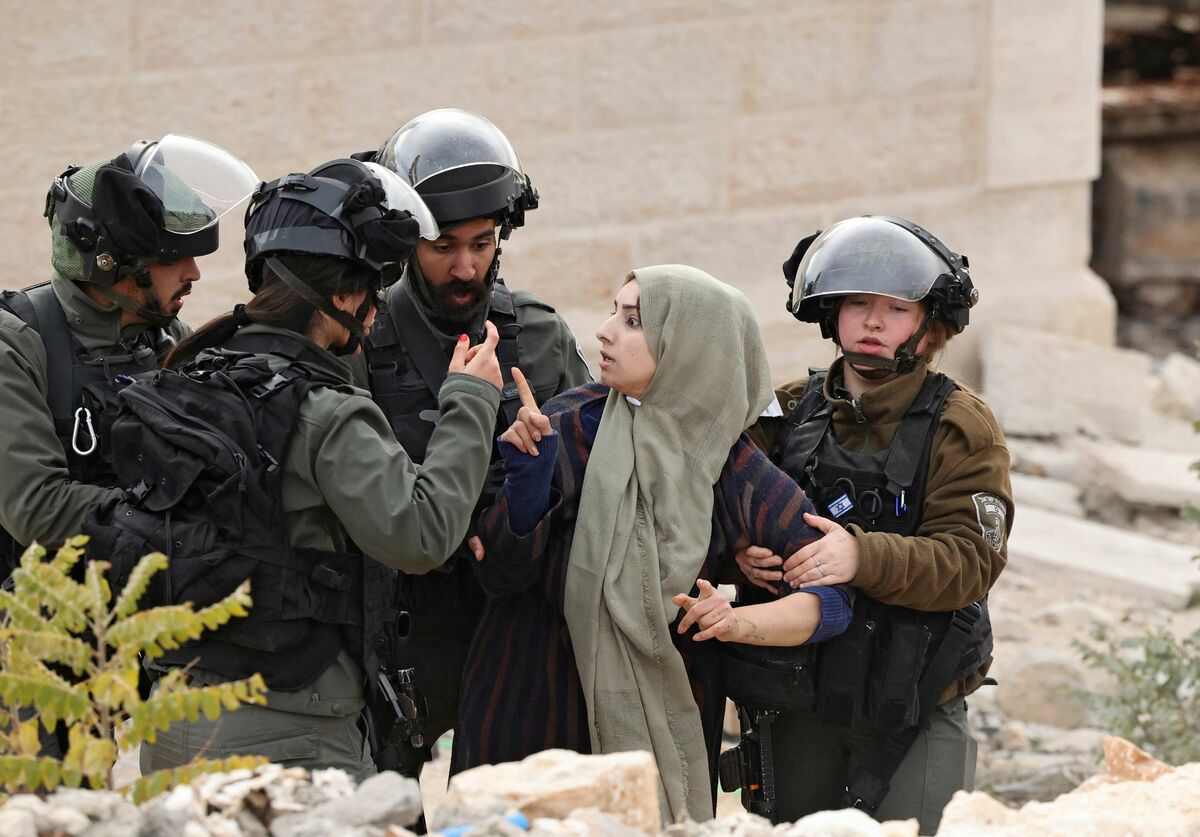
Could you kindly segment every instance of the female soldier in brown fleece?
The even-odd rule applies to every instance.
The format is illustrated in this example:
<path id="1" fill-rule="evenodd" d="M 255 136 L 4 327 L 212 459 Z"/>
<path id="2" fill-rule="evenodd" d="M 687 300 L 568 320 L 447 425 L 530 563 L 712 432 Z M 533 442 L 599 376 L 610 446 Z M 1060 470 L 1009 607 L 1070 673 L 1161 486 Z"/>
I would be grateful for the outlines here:
<path id="1" fill-rule="evenodd" d="M 1013 512 L 1006 441 L 989 408 L 976 395 L 928 366 L 937 352 L 964 326 L 977 297 L 965 260 L 912 222 L 884 215 L 846 219 L 801 242 L 783 269 L 793 291 L 787 307 L 800 321 L 817 322 L 842 353 L 829 370 L 784 386 L 778 393 L 784 416 L 759 421 L 771 459 L 794 478 L 814 500 L 819 513 L 805 518 L 825 535 L 784 560 L 752 546 L 737 557 L 745 575 L 762 588 L 780 579 L 799 589 L 845 583 L 857 589 L 852 626 L 817 651 L 816 700 L 812 710 L 786 713 L 774 724 L 775 768 L 780 819 L 792 820 L 821 809 L 855 806 L 886 819 L 920 818 L 922 834 L 935 832 L 944 806 L 956 790 L 973 786 L 976 746 L 967 729 L 965 696 L 983 684 L 990 663 L 991 637 L 985 598 L 1006 563 L 1006 539 Z M 746 585 L 747 598 L 768 595 Z"/>

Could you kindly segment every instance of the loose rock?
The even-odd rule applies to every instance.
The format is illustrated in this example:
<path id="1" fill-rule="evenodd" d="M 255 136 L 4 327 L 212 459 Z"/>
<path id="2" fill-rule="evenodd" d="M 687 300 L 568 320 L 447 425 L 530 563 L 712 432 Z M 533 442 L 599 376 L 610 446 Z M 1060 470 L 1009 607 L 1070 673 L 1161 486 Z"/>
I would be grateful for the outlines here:
<path id="1" fill-rule="evenodd" d="M 374 828 L 380 833 L 391 824 L 407 826 L 416 822 L 422 810 L 418 782 L 388 771 L 369 778 L 363 782 L 352 796 L 339 797 L 306 811 L 281 816 L 271 823 L 271 833 L 280 837 L 316 837 L 330 833 L 336 828 L 345 831 L 356 828 Z"/>
<path id="2" fill-rule="evenodd" d="M 39 832 L 48 830 L 55 834 L 70 835 L 74 837 L 84 832 L 92 822 L 88 816 L 76 810 L 69 808 L 56 808 L 49 811 L 44 822 L 38 824 Z"/>
<path id="3" fill-rule="evenodd" d="M 638 837 L 640 833 L 631 828 L 620 819 L 611 814 L 592 807 L 573 810 L 563 824 L 569 827 L 576 833 L 586 834 L 590 837 Z"/>
<path id="4" fill-rule="evenodd" d="M 186 825 L 191 821 L 203 818 L 206 813 L 206 806 L 194 788 L 189 785 L 183 785 L 150 800 L 142 806 L 142 814 L 144 822 L 144 831 L 149 835 L 165 837 L 182 834 Z"/>
<path id="5" fill-rule="evenodd" d="M 850 809 L 832 811 L 823 811 L 809 815 L 788 826 L 782 833 L 783 837 L 886 837 L 887 833 L 878 821 L 861 811 Z M 916 837 L 916 829 L 911 832 Z"/>
<path id="6" fill-rule="evenodd" d="M 1153 781 L 1173 769 L 1169 765 L 1153 757 L 1127 740 L 1117 737 L 1106 736 L 1103 740 L 1104 755 L 1109 774 L 1119 781 Z"/>
<path id="7" fill-rule="evenodd" d="M 119 793 L 108 791 L 96 791 L 66 788 L 60 788 L 47 798 L 46 803 L 53 807 L 67 807 L 72 808 L 86 815 L 93 820 L 106 820 L 112 818 L 123 809 L 134 809 L 132 803 Z"/>
<path id="8" fill-rule="evenodd" d="M 0 833 L 8 837 L 38 837 L 38 830 L 34 814 L 29 809 L 10 809 L 0 810 Z"/>
<path id="9" fill-rule="evenodd" d="M 477 767 L 452 777 L 448 794 L 429 825 L 434 829 L 477 822 L 491 815 L 514 807 L 532 820 L 538 817 L 566 818 L 574 809 L 593 807 L 613 815 L 631 828 L 653 834 L 659 830 L 658 777 L 654 759 L 649 753 L 635 752 L 588 756 L 564 750 L 550 750 L 530 756 L 521 762 Z"/>
<path id="10" fill-rule="evenodd" d="M 1200 420 L 1200 362 L 1177 352 L 1167 356 L 1157 375 L 1157 385 L 1154 392 L 1153 404 L 1155 409 L 1163 413 L 1191 421 Z"/>

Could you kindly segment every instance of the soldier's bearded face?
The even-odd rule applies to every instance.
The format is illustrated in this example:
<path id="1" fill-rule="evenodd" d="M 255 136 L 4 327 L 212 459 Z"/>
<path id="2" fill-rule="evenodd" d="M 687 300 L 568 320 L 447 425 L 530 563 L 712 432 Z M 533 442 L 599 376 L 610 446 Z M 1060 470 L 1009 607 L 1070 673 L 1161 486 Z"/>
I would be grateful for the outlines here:
<path id="1" fill-rule="evenodd" d="M 496 251 L 496 223 L 493 219 L 481 218 L 449 229 L 434 241 L 420 240 L 415 251 L 422 273 L 425 277 L 431 306 L 435 315 L 454 321 L 470 321 L 486 301 L 489 291 L 485 280 Z"/>
<path id="2" fill-rule="evenodd" d="M 184 304 L 184 297 L 191 293 L 193 283 L 202 277 L 195 257 L 184 257 L 168 263 L 152 263 L 148 266 L 151 288 L 145 293 L 138 287 L 134 277 L 127 276 L 114 283 L 113 290 L 165 315 L 178 316 Z M 137 315 L 126 312 L 122 315 L 133 321 L 141 321 Z"/>

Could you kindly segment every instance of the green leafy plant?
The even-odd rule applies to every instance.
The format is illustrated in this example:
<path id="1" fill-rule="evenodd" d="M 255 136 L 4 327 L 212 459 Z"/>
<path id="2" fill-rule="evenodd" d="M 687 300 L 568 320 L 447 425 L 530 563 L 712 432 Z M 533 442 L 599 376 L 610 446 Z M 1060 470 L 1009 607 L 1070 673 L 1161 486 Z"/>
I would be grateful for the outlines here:
<path id="1" fill-rule="evenodd" d="M 167 557 L 158 552 L 143 556 L 115 600 L 105 576 L 106 562 L 87 561 L 81 573 L 72 571 L 84 556 L 85 536 L 70 538 L 51 560 L 36 543 L 26 551 L 13 575 L 13 592 L 0 590 L 0 785 L 10 792 L 87 784 L 94 788 L 113 788 L 112 770 L 119 754 L 143 742 L 154 743 L 157 733 L 186 718 L 195 722 L 202 712 L 210 720 L 245 703 L 264 703 L 266 687 L 260 675 L 212 686 L 191 687 L 184 669 L 174 669 L 159 679 L 154 694 L 143 700 L 137 691 L 141 656 L 151 660 L 245 614 L 252 603 L 248 581 L 222 601 L 197 611 L 187 604 L 138 610 L 137 604 L 155 573 L 167 569 Z M 222 760 L 197 760 L 178 768 L 158 771 L 141 778 L 128 789 L 138 802 L 203 773 L 256 766 L 266 759 L 237 756 Z M 38 725 L 49 732 L 61 721 L 68 727 L 69 744 L 62 759 L 40 755 Z"/>
<path id="2" fill-rule="evenodd" d="M 1107 730 L 1132 741 L 1156 756 L 1174 765 L 1200 760 L 1200 728 L 1195 724 L 1200 712 L 1200 629 L 1180 639 L 1167 628 L 1153 628 L 1144 634 L 1124 639 L 1116 639 L 1101 625 L 1091 630 L 1091 644 L 1076 640 L 1073 644 L 1087 665 L 1110 673 L 1115 681 L 1116 691 L 1110 694 L 1084 694 L 1085 698 L 1098 712 Z"/>
<path id="3" fill-rule="evenodd" d="M 1117 685 L 1116 694 L 1083 695 L 1096 710 L 1110 730 L 1130 740 L 1169 763 L 1180 764 L 1200 760 L 1200 728 L 1195 724 L 1200 715 L 1200 629 L 1180 639 L 1167 628 L 1153 628 L 1144 634 L 1120 640 L 1113 638 L 1104 626 L 1098 625 L 1091 630 L 1093 645 L 1075 640 L 1073 644 L 1086 664 L 1111 674 Z M 1181 510 L 1184 518 L 1200 524 L 1200 509 L 1190 506 Z M 1200 472 L 1200 460 L 1191 464 L 1191 469 Z M 1200 434 L 1200 422 L 1194 422 L 1194 429 Z"/>

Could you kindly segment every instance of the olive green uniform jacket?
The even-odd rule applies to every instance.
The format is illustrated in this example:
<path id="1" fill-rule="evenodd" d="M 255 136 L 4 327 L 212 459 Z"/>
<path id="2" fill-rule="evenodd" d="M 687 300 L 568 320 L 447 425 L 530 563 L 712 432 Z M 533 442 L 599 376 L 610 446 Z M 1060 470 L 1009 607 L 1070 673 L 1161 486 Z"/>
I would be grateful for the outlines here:
<path id="1" fill-rule="evenodd" d="M 300 406 L 298 421 L 283 464 L 282 501 L 291 546 L 346 552 L 351 541 L 367 555 L 388 567 L 420 575 L 440 566 L 463 539 L 487 471 L 500 394 L 494 384 L 466 374 L 450 372 L 439 394 L 442 411 L 423 464 L 416 467 L 396 439 L 386 417 L 367 391 L 351 385 L 351 363 L 326 352 L 330 366 L 336 368 L 346 381 L 345 387 L 315 387 Z M 269 708 L 307 714 L 342 716 L 361 711 L 363 674 L 345 651 L 312 685 L 296 692 L 268 692 Z M 241 333 L 294 333 L 255 324 Z M 287 358 L 271 356 L 271 364 L 285 365 Z"/>
<path id="2" fill-rule="evenodd" d="M 89 506 L 118 493 L 116 489 L 73 481 L 69 475 L 66 454 L 54 430 L 53 418 L 48 405 L 47 357 L 40 334 L 8 311 L 0 311 L 0 426 L 4 431 L 4 441 L 0 448 L 0 524 L 23 545 L 36 541 L 53 545 L 79 532 Z M 55 273 L 50 281 L 73 334 L 91 355 L 125 354 L 127 345 L 150 327 L 144 324 L 120 327 L 122 309 L 115 306 L 106 309 L 87 296 L 79 285 Z M 167 331 L 178 340 L 188 329 L 176 320 Z"/>
<path id="3" fill-rule="evenodd" d="M 591 382 L 593 378 L 572 331 L 554 308 L 527 291 L 512 289 L 513 304 L 522 330 L 521 345 L 521 367 L 539 404 L 560 393 Z"/>
<path id="4" fill-rule="evenodd" d="M 1002 430 L 988 406 L 973 391 L 961 386 L 947 400 L 931 448 L 922 522 L 915 536 L 863 531 L 853 524 L 847 529 L 859 539 L 861 564 L 852 585 L 880 602 L 926 611 L 952 611 L 979 600 L 991 589 L 1007 562 L 1006 544 L 1014 513 L 1009 473 L 1010 456 Z M 834 408 L 831 427 L 839 443 L 851 450 L 877 451 L 889 446 L 909 405 L 915 399 L 928 373 L 927 366 L 896 378 L 863 395 L 858 404 L 834 394 L 843 359 L 837 359 L 826 377 L 824 394 Z M 798 403 L 806 378 L 785 384 L 776 391 L 784 417 L 759 419 L 752 437 L 770 454 L 777 434 Z M 983 682 L 991 659 L 979 671 L 947 690 L 941 701 L 974 691 Z M 1000 521 L 988 517 L 983 497 L 998 498 L 1007 514 Z M 999 547 L 992 546 L 987 537 L 999 525 Z"/>

